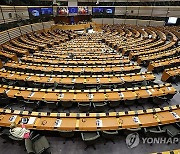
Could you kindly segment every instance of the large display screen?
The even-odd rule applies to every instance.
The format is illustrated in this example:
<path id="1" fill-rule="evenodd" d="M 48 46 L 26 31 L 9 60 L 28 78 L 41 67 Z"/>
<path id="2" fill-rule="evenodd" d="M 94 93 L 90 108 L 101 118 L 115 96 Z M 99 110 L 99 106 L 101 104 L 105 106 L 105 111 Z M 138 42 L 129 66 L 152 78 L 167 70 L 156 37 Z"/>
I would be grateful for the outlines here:
<path id="1" fill-rule="evenodd" d="M 85 15 L 88 14 L 88 7 L 78 7 L 78 14 L 82 15 L 85 14 Z"/>
<path id="2" fill-rule="evenodd" d="M 39 17 L 41 14 L 41 9 L 39 8 L 28 8 L 28 10 L 30 17 Z"/>
<path id="3" fill-rule="evenodd" d="M 113 7 L 105 7 L 104 10 L 104 14 L 106 14 L 113 15 L 115 11 L 115 8 Z"/>
<path id="4" fill-rule="evenodd" d="M 168 24 L 176 24 L 178 18 L 176 17 L 169 17 L 168 22 Z"/>
<path id="5" fill-rule="evenodd" d="M 94 15 L 100 15 L 104 14 L 109 15 L 113 15 L 115 11 L 115 8 L 113 7 L 93 7 L 93 11 L 92 11 Z"/>
<path id="6" fill-rule="evenodd" d="M 78 7 L 68 7 L 68 10 L 69 14 L 77 14 L 78 12 Z"/>
<path id="7" fill-rule="evenodd" d="M 68 10 L 67 7 L 61 7 L 59 8 L 58 9 L 58 15 L 67 15 L 68 14 Z"/>
<path id="8" fill-rule="evenodd" d="M 103 14 L 104 10 L 103 7 L 93 7 L 92 13 L 95 15 L 99 15 Z"/>
<path id="9" fill-rule="evenodd" d="M 42 15 L 53 15 L 53 8 L 49 7 L 47 8 L 41 8 L 41 11 Z"/>

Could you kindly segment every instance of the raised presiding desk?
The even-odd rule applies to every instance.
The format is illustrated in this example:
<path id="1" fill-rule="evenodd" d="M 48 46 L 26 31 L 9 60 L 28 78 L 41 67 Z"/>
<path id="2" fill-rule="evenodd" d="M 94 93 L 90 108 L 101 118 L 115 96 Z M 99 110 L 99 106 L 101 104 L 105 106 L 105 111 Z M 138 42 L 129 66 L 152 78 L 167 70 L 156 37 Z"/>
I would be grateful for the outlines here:
<path id="1" fill-rule="evenodd" d="M 30 129 L 41 130 L 45 130 L 56 131 L 61 130 L 84 131 L 89 131 L 112 130 L 131 129 L 135 128 L 148 127 L 168 124 L 178 122 L 180 121 L 180 111 L 179 104 L 175 106 L 171 106 L 167 107 L 150 109 L 144 110 L 133 111 L 121 112 L 99 113 L 61 113 L 39 112 L 33 112 L 16 110 L 4 109 L 0 108 L 0 126 L 9 127 L 12 122 L 14 122 L 20 126 L 21 122 L 23 118 L 27 118 L 28 120 L 27 124 L 25 124 L 26 128 Z"/>
<path id="2" fill-rule="evenodd" d="M 4 65 L 5 69 L 14 70 L 28 72 L 44 73 L 48 73 L 52 74 L 52 72 L 56 74 L 68 73 L 79 74 L 85 74 L 83 73 L 91 74 L 95 74 L 112 73 L 116 72 L 114 73 L 132 72 L 136 72 L 136 73 L 140 72 L 141 67 L 135 64 L 129 64 L 114 66 L 108 66 L 108 67 L 101 65 L 103 66 L 93 66 L 77 67 L 72 65 L 71 67 L 69 66 L 50 65 L 38 64 L 26 63 L 22 62 L 22 63 L 13 62 L 9 62 Z"/>
<path id="3" fill-rule="evenodd" d="M 164 81 L 168 81 L 169 82 L 172 78 L 173 77 L 179 77 L 177 81 L 180 81 L 179 79 L 180 79 L 179 75 L 180 77 L 180 66 L 177 67 L 174 67 L 169 69 L 165 69 L 162 75 L 162 76 L 161 80 Z"/>
<path id="4" fill-rule="evenodd" d="M 106 75 L 91 75 L 93 76 L 87 75 L 80 75 L 82 76 L 74 75 L 54 75 L 42 74 L 38 74 L 19 72 L 3 70 L 0 70 L 0 78 L 4 78 L 8 80 L 20 81 L 24 81 L 26 83 L 33 81 L 33 82 L 45 84 L 52 84 L 52 86 L 55 82 L 59 84 L 79 84 L 90 85 L 109 84 L 120 84 L 137 82 L 141 82 L 145 80 L 148 81 L 152 81 L 156 78 L 155 77 L 152 73 L 148 72 L 144 73 L 134 73 L 123 75 L 125 74 Z"/>
<path id="5" fill-rule="evenodd" d="M 94 102 L 115 101 L 124 101 L 128 100 L 130 101 L 142 98 L 149 98 L 159 96 L 167 96 L 171 95 L 172 96 L 176 93 L 176 89 L 169 84 L 168 83 L 166 84 L 158 85 L 142 87 L 129 88 L 111 89 L 102 89 L 98 90 L 94 89 L 90 90 L 68 90 L 40 89 L 34 88 L 16 87 L 4 85 L 0 85 L 0 93 L 4 93 L 5 92 L 9 98 L 16 98 L 17 96 L 21 96 L 25 99 L 32 100 L 39 100 L 53 102 L 62 102 L 64 101 L 68 103 L 69 102 Z"/>

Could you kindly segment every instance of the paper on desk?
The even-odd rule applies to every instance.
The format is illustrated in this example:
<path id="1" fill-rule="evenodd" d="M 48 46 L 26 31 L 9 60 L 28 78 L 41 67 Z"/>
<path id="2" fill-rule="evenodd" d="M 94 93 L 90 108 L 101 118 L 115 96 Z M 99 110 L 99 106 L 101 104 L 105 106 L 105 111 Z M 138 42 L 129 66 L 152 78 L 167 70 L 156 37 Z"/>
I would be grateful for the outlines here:
<path id="1" fill-rule="evenodd" d="M 170 113 L 174 116 L 175 119 L 179 119 L 180 117 L 177 113 L 173 112 Z"/>
<path id="2" fill-rule="evenodd" d="M 102 121 L 103 120 L 97 119 L 96 122 L 97 127 L 102 127 L 103 126 Z"/>
<path id="3" fill-rule="evenodd" d="M 62 120 L 61 119 L 57 119 L 55 122 L 54 127 L 60 127 L 61 126 Z"/>
<path id="4" fill-rule="evenodd" d="M 136 123 L 140 123 L 140 122 L 139 118 L 135 116 L 134 118 L 133 116 L 133 121 Z"/>
<path id="5" fill-rule="evenodd" d="M 153 94 L 149 91 L 151 90 L 146 90 L 150 96 L 151 95 Z"/>
<path id="6" fill-rule="evenodd" d="M 16 120 L 17 116 L 18 115 L 14 115 L 10 117 L 9 120 L 10 122 L 14 122 Z"/>
<path id="7" fill-rule="evenodd" d="M 34 124 L 34 123 L 36 119 L 36 117 L 30 117 L 28 123 L 26 124 Z"/>

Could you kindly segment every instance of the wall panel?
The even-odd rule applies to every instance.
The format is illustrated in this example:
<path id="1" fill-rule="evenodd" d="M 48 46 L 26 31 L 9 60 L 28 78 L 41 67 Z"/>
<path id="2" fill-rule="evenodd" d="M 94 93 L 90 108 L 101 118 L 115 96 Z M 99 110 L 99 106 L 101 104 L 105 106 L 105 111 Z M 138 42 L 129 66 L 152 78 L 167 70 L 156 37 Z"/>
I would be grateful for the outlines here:
<path id="1" fill-rule="evenodd" d="M 163 21 L 157 21 L 151 20 L 150 22 L 150 26 L 163 26 L 165 22 Z"/>
<path id="2" fill-rule="evenodd" d="M 92 18 L 92 21 L 97 23 L 98 24 L 103 24 L 102 18 Z"/>
<path id="3" fill-rule="evenodd" d="M 126 12 L 126 7 L 116 7 L 115 10 L 115 15 L 124 15 Z"/>
<path id="4" fill-rule="evenodd" d="M 137 20 L 135 19 L 126 19 L 125 22 L 125 24 L 136 25 Z"/>
<path id="5" fill-rule="evenodd" d="M 137 6 L 133 7 L 127 7 L 126 14 L 126 15 L 137 16 L 138 14 L 139 7 Z"/>
<path id="6" fill-rule="evenodd" d="M 114 24 L 124 24 L 125 20 L 126 19 L 122 19 L 114 18 Z"/>
<path id="7" fill-rule="evenodd" d="M 32 32 L 31 25 L 24 25 L 26 26 L 22 26 L 20 27 L 22 34 L 24 34 Z"/>
<path id="8" fill-rule="evenodd" d="M 0 40 L 0 45 L 10 40 L 9 37 L 8 32 L 6 31 L 2 31 L 4 32 L 0 32 L 1 39 Z"/>
<path id="9" fill-rule="evenodd" d="M 0 24 L 3 24 L 4 23 L 3 16 L 2 12 L 0 12 Z"/>
<path id="10" fill-rule="evenodd" d="M 21 19 L 26 20 L 24 19 L 29 19 L 29 17 L 28 8 L 23 6 L 15 6 L 16 13 L 17 15 L 17 19 Z"/>
<path id="11" fill-rule="evenodd" d="M 21 36 L 20 30 L 18 26 L 17 28 L 9 29 L 8 31 L 11 39 L 13 39 L 17 37 Z"/>
<path id="12" fill-rule="evenodd" d="M 161 17 L 166 17 L 168 9 L 168 7 L 154 7 L 153 9 L 152 16 Z"/>
<path id="13" fill-rule="evenodd" d="M 103 24 L 113 24 L 114 23 L 114 19 L 112 18 L 103 18 Z"/>
<path id="14" fill-rule="evenodd" d="M 16 21 L 16 16 L 15 12 L 14 7 L 8 6 L 1 6 L 3 15 L 6 23 Z"/>
<path id="15" fill-rule="evenodd" d="M 42 23 L 35 23 L 37 24 L 32 24 L 32 27 L 33 31 L 37 31 L 43 29 L 43 27 Z"/>
<path id="16" fill-rule="evenodd" d="M 142 6 L 141 8 L 140 6 L 139 12 L 139 16 L 151 16 L 152 12 L 152 8 L 154 8 L 150 6 L 149 8 L 149 6 L 147 7 Z"/>
<path id="17" fill-rule="evenodd" d="M 137 25 L 144 26 L 148 26 L 149 24 L 149 20 L 137 20 Z"/>

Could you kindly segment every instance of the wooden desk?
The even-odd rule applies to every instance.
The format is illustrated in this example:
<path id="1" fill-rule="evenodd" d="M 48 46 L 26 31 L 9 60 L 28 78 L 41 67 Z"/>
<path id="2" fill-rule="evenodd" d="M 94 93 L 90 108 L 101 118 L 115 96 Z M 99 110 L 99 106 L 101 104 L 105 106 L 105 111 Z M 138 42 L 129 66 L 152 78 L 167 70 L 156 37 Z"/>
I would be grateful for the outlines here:
<path id="1" fill-rule="evenodd" d="M 161 80 L 164 81 L 169 81 L 170 78 L 174 76 L 180 75 L 180 66 L 178 67 L 174 67 L 169 69 L 165 69 L 162 75 Z"/>
<path id="2" fill-rule="evenodd" d="M 155 69 L 156 69 L 163 66 L 163 68 L 167 67 L 167 66 L 171 65 L 175 64 L 173 65 L 178 64 L 176 65 L 180 64 L 180 56 L 176 56 L 178 57 L 169 58 L 155 61 L 150 63 L 148 67 L 148 71 L 155 71 Z"/>
<path id="3" fill-rule="evenodd" d="M 15 87 L 11 86 L 1 85 L 0 89 L 0 93 L 4 93 L 5 90 L 7 95 L 7 96 L 11 98 L 15 98 L 17 96 L 21 96 L 25 98 L 23 99 L 34 100 L 38 100 L 54 102 L 61 102 L 63 101 L 68 103 L 68 101 L 76 102 L 90 102 L 88 101 L 95 102 L 113 101 L 130 100 L 135 100 L 141 98 L 148 98 L 158 96 L 165 96 L 169 94 L 173 94 L 172 95 L 176 93 L 176 89 L 174 88 L 169 84 L 164 84 L 160 85 L 155 85 L 152 87 L 150 86 L 138 88 L 138 87 L 134 88 L 130 88 L 124 89 L 125 88 L 115 89 L 110 89 L 90 90 L 58 90 L 46 89 L 28 88 L 26 89 L 22 87 Z"/>
<path id="4" fill-rule="evenodd" d="M 66 72 L 70 72 L 75 74 L 86 73 L 94 73 L 98 74 L 114 72 L 120 73 L 127 72 L 139 72 L 141 68 L 137 65 L 129 64 L 121 65 L 109 67 L 94 67 L 90 66 L 90 67 L 77 68 L 64 66 L 65 67 L 60 67 L 57 65 L 46 65 L 26 63 L 15 63 L 9 62 L 4 65 L 4 66 L 7 70 L 8 68 L 13 69 L 20 69 L 20 70 L 24 69 L 24 73 L 27 70 L 34 72 L 41 72 L 48 73 L 52 73 L 52 71 L 57 74 L 61 74 Z"/>
<path id="5" fill-rule="evenodd" d="M 179 105 L 167 107 L 151 109 L 143 110 L 138 110 L 137 112 L 131 111 L 127 113 L 123 112 L 109 112 L 108 114 L 104 113 L 89 113 L 89 115 L 82 113 L 71 113 L 68 115 L 64 113 L 53 113 L 47 114 L 47 112 L 33 112 L 14 110 L 4 109 L 0 108 L 0 126 L 9 127 L 12 121 L 16 123 L 16 124 L 20 125 L 21 118 L 25 117 L 29 119 L 28 123 L 24 125 L 29 129 L 42 130 L 56 131 L 61 130 L 84 131 L 90 131 L 113 130 L 118 130 L 125 129 L 156 126 L 161 125 L 179 122 L 179 118 L 173 116 L 172 112 L 179 116 L 180 110 Z"/>

